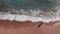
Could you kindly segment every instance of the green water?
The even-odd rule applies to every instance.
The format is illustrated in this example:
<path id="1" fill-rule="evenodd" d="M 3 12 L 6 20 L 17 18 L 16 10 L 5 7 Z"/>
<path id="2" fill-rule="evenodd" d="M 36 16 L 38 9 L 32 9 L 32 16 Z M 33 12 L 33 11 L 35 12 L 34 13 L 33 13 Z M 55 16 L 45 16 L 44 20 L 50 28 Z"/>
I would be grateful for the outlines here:
<path id="1" fill-rule="evenodd" d="M 46 10 L 51 8 L 54 7 L 53 2 L 49 0 L 0 0 L 1 2 L 0 3 L 0 7 L 3 8 L 20 8 L 27 9 L 31 9 L 40 8 L 42 10 Z"/>
<path id="2" fill-rule="evenodd" d="M 32 0 L 5 0 L 5 3 L 7 6 L 8 7 L 16 8 L 14 7 L 18 8 L 22 8 L 31 7 L 33 6 L 33 4 Z"/>

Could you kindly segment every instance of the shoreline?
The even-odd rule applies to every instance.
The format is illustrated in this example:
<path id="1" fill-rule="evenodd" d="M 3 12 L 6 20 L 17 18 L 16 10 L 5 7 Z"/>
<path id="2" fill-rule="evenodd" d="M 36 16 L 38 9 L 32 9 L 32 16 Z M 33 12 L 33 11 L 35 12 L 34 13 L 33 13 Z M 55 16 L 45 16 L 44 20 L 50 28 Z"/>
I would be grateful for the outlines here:
<path id="1" fill-rule="evenodd" d="M 42 23 L 40 22 L 36 22 L 32 23 L 31 21 L 27 21 L 21 22 L 13 20 L 14 21 L 6 20 L 0 20 L 0 34 L 58 34 L 56 33 L 60 34 L 59 30 L 60 32 L 60 24 L 57 25 L 57 22 L 60 23 L 57 21 L 56 21 L 52 23 L 53 22 L 47 23 L 43 23 L 39 28 L 35 28 L 40 24 Z M 55 24 L 55 22 L 56 22 L 56 23 Z M 55 27 L 55 25 L 56 25 L 56 26 Z M 55 32 L 52 32 L 53 31 Z"/>

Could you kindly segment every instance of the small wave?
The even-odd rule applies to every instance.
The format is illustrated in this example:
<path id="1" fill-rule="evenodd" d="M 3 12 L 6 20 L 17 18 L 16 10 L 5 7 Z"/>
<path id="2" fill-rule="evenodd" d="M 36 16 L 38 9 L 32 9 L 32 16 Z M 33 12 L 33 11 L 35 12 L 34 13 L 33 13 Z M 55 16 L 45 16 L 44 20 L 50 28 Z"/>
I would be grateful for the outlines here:
<path id="1" fill-rule="evenodd" d="M 10 20 L 23 21 L 29 20 L 33 22 L 36 22 L 41 21 L 49 23 L 51 21 L 53 21 L 60 20 L 60 10 L 55 11 L 51 11 L 51 10 L 47 12 L 44 12 L 39 9 L 37 10 L 28 10 L 30 9 L 26 10 L 22 9 L 18 10 L 12 9 L 8 9 L 8 11 L 0 11 L 0 19 L 4 20 L 9 19 Z"/>

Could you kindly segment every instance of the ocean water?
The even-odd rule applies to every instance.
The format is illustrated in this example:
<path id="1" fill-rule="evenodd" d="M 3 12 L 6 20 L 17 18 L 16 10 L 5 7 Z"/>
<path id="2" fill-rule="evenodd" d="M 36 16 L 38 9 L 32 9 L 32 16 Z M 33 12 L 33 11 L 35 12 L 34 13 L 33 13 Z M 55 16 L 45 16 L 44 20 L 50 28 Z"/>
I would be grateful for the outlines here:
<path id="1" fill-rule="evenodd" d="M 8 11 L 8 12 L 2 12 L 0 11 L 0 19 L 5 20 L 7 19 L 12 21 L 12 20 L 16 20 L 16 21 L 32 21 L 33 22 L 43 21 L 43 22 L 58 21 L 60 20 L 60 10 L 57 10 L 57 12 L 54 13 L 54 12 L 45 13 L 39 10 L 34 10 L 34 11 L 33 10 L 30 10 L 31 11 L 30 13 L 29 12 L 25 12 L 24 10 L 21 9 L 19 14 L 19 11 L 13 9 L 15 12 L 14 13 L 11 13 L 11 11 Z M 38 12 L 35 12 L 35 11 L 38 11 Z M 17 11 L 17 12 L 16 11 Z M 32 11 L 33 11 L 33 12 Z M 40 14 L 39 14 L 40 13 Z"/>
<path id="2" fill-rule="evenodd" d="M 29 21 L 36 22 L 40 21 L 47 22 L 47 23 L 51 21 L 59 21 L 60 19 L 60 10 L 59 6 L 60 8 L 59 1 L 60 0 L 0 0 L 0 19 L 4 20 L 8 19 L 12 21 L 12 20 L 21 21 L 27 21 L 28 20 Z"/>

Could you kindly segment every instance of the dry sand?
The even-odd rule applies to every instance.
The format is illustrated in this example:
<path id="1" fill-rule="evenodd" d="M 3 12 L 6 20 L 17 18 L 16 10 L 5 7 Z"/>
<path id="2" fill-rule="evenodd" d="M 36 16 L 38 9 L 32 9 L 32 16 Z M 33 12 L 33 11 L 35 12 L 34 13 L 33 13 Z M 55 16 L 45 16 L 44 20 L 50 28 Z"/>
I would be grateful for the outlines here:
<path id="1" fill-rule="evenodd" d="M 60 34 L 60 24 L 57 25 L 57 22 L 59 23 L 59 21 L 55 22 L 45 23 L 43 23 L 39 28 L 35 28 L 40 24 L 41 24 L 41 22 L 37 22 L 33 23 L 30 21 L 20 22 L 14 21 L 4 20 L 0 20 L 0 34 Z"/>

